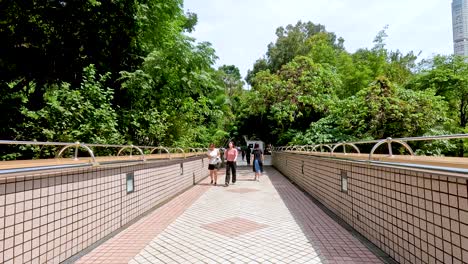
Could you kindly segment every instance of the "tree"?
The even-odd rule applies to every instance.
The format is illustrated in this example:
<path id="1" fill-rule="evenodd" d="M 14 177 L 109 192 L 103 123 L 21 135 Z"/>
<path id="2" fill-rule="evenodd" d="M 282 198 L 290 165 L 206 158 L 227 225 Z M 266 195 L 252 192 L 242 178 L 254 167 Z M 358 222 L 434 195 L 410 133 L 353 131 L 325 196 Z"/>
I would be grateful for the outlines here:
<path id="1" fill-rule="evenodd" d="M 311 46 L 307 45 L 308 39 L 317 34 L 322 33 L 328 35 L 327 39 L 333 47 L 340 49 L 344 49 L 343 44 L 344 40 L 341 38 L 337 38 L 335 34 L 326 31 L 324 26 L 320 24 L 315 24 L 311 22 L 307 22 L 305 23 L 300 21 L 294 25 L 287 25 L 286 28 L 282 27 L 277 28 L 276 31 L 277 39 L 275 43 L 270 43 L 265 57 L 264 59 L 257 60 L 253 67 L 253 71 L 249 71 L 246 79 L 249 84 L 252 84 L 253 78 L 257 72 L 268 69 L 273 73 L 281 69 L 282 66 L 290 62 L 297 56 L 304 56 L 310 52 Z"/>
<path id="2" fill-rule="evenodd" d="M 23 133 L 23 139 L 33 139 L 39 141 L 54 141 L 63 142 L 86 141 L 90 143 L 113 144 L 121 143 L 121 137 L 117 130 L 117 115 L 111 104 L 113 93 L 112 89 L 103 86 L 110 74 L 97 76 L 96 69 L 92 65 L 84 69 L 84 79 L 80 86 L 76 88 L 65 82 L 60 85 L 54 85 L 44 95 L 45 107 L 37 111 L 23 108 L 22 111 L 28 120 L 24 125 L 25 129 Z"/>
<path id="3" fill-rule="evenodd" d="M 309 128 L 305 131 L 301 131 L 294 136 L 292 140 L 293 144 L 310 144 L 333 143 L 344 141 L 357 141 L 367 139 L 383 139 L 389 137 L 393 138 L 415 136 L 435 133 L 436 129 L 443 130 L 445 124 L 451 120 L 446 116 L 447 105 L 441 96 L 436 96 L 434 90 L 416 91 L 404 89 L 394 85 L 385 78 L 380 76 L 371 85 L 360 91 L 354 96 L 338 101 L 332 108 L 327 116 L 311 123 Z M 436 147 L 439 154 L 442 148 L 434 145 L 432 149 L 426 148 L 423 153 L 431 153 Z"/>
<path id="4" fill-rule="evenodd" d="M 133 72 L 122 72 L 123 88 L 120 92 L 122 101 L 120 102 L 121 108 L 120 114 L 122 126 L 129 128 L 126 132 L 128 140 L 133 140 L 139 144 L 162 144 L 171 145 L 190 130 L 186 128 L 192 125 L 203 126 L 203 119 L 193 119 L 193 114 L 197 113 L 203 116 L 212 114 L 210 113 L 196 112 L 194 107 L 186 108 L 187 104 L 194 103 L 218 89 L 214 71 L 211 67 L 216 57 L 210 44 L 202 42 L 195 45 L 194 40 L 179 33 L 168 43 L 150 53 L 146 58 L 141 68 Z M 151 133 L 137 132 L 144 127 L 133 119 L 149 109 L 157 109 L 158 115 L 154 115 L 155 120 L 144 122 L 149 123 L 164 123 L 167 127 L 163 137 L 150 137 Z M 164 117 L 164 121 L 158 117 Z"/>
<path id="5" fill-rule="evenodd" d="M 343 98 L 354 95 L 362 89 L 368 87 L 377 77 L 384 76 L 391 82 L 398 85 L 403 85 L 412 78 L 417 56 L 412 52 L 404 54 L 399 51 L 390 51 L 385 48 L 386 30 L 387 26 L 378 33 L 374 40 L 374 47 L 371 49 L 358 49 L 354 54 L 348 54 L 342 51 L 336 58 L 339 60 L 336 66 L 343 81 L 343 89 L 339 92 L 341 98 Z"/>
<path id="6" fill-rule="evenodd" d="M 422 62 L 420 71 L 412 81 L 408 83 L 408 88 L 419 90 L 435 90 L 436 94 L 444 97 L 444 99 L 449 103 L 449 114 L 454 120 L 458 120 L 456 126 L 452 126 L 451 130 L 457 133 L 465 132 L 468 122 L 468 61 L 463 57 L 454 55 L 448 56 L 437 55 L 431 59 Z M 464 156 L 464 147 L 462 143 L 460 143 L 458 156 Z"/>
<path id="7" fill-rule="evenodd" d="M 422 135 L 430 129 L 447 121 L 445 114 L 447 107 L 442 97 L 435 95 L 434 91 L 430 90 L 417 92 L 397 87 L 390 82 L 385 77 L 380 77 L 368 87 L 360 91 L 354 96 L 342 101 L 333 109 L 332 114 L 337 122 L 338 127 L 347 134 L 359 139 L 382 139 L 388 137 L 404 137 Z"/>
<path id="8" fill-rule="evenodd" d="M 329 110 L 330 105 L 337 99 L 335 93 L 336 89 L 340 84 L 338 77 L 329 65 L 323 65 L 315 63 L 309 57 L 299 56 L 292 61 L 285 65 L 275 75 L 267 71 L 260 72 L 255 76 L 252 96 L 245 107 L 251 115 L 256 116 L 265 122 L 264 125 L 269 127 L 270 132 L 274 135 L 279 136 L 290 129 L 304 129 L 308 127 L 311 121 L 315 121 L 326 115 Z"/>
<path id="9" fill-rule="evenodd" d="M 239 70 L 236 66 L 232 65 L 223 65 L 218 68 L 218 75 L 223 84 L 223 85 L 226 89 L 226 94 L 230 97 L 232 97 L 235 93 L 239 93 L 242 91 L 243 87 L 243 83 L 241 75 Z"/>
<path id="10" fill-rule="evenodd" d="M 97 76 L 96 69 L 92 65 L 84 69 L 84 78 L 79 87 L 72 87 L 71 84 L 64 82 L 59 85 L 55 84 L 48 88 L 43 97 L 45 104 L 43 108 L 37 110 L 29 109 L 25 106 L 21 106 L 21 111 L 24 117 L 24 122 L 20 124 L 20 129 L 16 131 L 19 140 L 34 141 L 73 142 L 79 141 L 80 142 L 106 144 L 122 144 L 122 138 L 118 130 L 117 119 L 117 115 L 111 104 L 113 93 L 113 89 L 103 86 L 110 74 Z M 44 157 L 53 157 L 55 151 L 49 153 L 50 149 L 43 149 L 32 147 L 30 155 L 35 158 Z M 17 154 L 25 156 L 26 152 L 22 154 Z"/>
<path id="11" fill-rule="evenodd" d="M 128 0 L 42 1 L 31 1 L 3 1 L 0 5 L 0 76 L 0 107 L 9 114 L 0 117 L 0 123 L 10 123 L 12 127 L 0 128 L 0 138 L 7 139 L 16 138 L 23 128 L 19 125 L 25 122 L 21 107 L 35 111 L 46 108 L 47 101 L 43 94 L 52 94 L 57 87 L 61 87 L 65 81 L 72 91 L 83 82 L 82 69 L 92 64 L 97 74 L 111 74 L 104 85 L 113 89 L 113 109 L 126 110 L 133 107 L 128 102 L 127 90 L 120 89 L 122 79 L 118 79 L 120 72 L 136 72 L 149 55 L 168 51 L 175 46 L 188 41 L 182 32 L 192 30 L 198 18 L 192 13 L 184 14 L 181 0 L 142 0 L 132 1 Z M 127 129 L 135 119 L 154 127 L 157 122 L 145 120 L 150 117 L 160 116 L 162 122 L 166 117 L 164 113 L 148 107 L 138 109 L 128 117 L 119 120 L 121 128 Z M 192 62 L 196 61 L 203 62 L 205 56 L 209 57 L 211 50 L 203 43 L 194 49 L 200 48 Z M 19 122 L 9 122 L 10 118 Z M 194 71 L 188 70 L 187 76 Z M 138 91 L 131 91 L 136 95 Z M 152 113 L 142 118 L 147 113 Z M 207 60 L 211 63 L 211 57 Z M 161 78 L 169 77 L 169 74 Z"/>
<path id="12" fill-rule="evenodd" d="M 80 84 L 82 68 L 94 63 L 101 73 L 108 72 L 117 73 L 121 70 L 134 68 L 140 61 L 139 56 L 143 54 L 137 48 L 138 25 L 135 16 L 138 6 L 138 2 L 127 0 L 111 1 L 107 0 L 67 1 L 2 1 L 0 11 L 0 75 L 0 80 L 8 81 L 23 78 L 27 81 L 33 80 L 40 85 L 47 83 L 55 83 L 57 80 Z"/>

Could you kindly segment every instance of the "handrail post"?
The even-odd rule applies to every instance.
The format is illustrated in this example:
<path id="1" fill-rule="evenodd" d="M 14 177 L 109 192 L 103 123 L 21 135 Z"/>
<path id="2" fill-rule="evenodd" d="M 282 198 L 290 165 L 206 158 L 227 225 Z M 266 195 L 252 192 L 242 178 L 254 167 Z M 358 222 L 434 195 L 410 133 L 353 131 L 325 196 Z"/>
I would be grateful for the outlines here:
<path id="1" fill-rule="evenodd" d="M 80 144 L 81 143 L 77 141 L 76 143 L 75 141 L 76 146 L 75 147 L 74 159 L 75 161 L 78 160 L 78 148 Z"/>
<path id="2" fill-rule="evenodd" d="M 92 150 L 86 145 L 82 143 L 81 142 L 80 146 L 86 149 L 90 155 L 93 161 L 92 163 L 94 167 L 95 166 L 99 165 L 99 164 L 96 160 L 95 156 Z"/>
<path id="3" fill-rule="evenodd" d="M 394 140 L 390 137 L 387 137 L 386 141 L 388 146 L 389 154 L 390 157 L 393 157 L 392 147 L 391 144 L 393 141 Z"/>
<path id="4" fill-rule="evenodd" d="M 56 158 L 60 158 L 64 151 L 69 148 L 72 147 L 78 147 L 80 146 L 79 142 L 75 142 L 77 143 L 72 143 L 68 145 L 66 145 L 61 149 L 60 150 L 56 155 Z M 72 159 L 76 160 L 78 160 L 77 159 L 77 155 L 75 159 L 75 157 Z"/>
<path id="5" fill-rule="evenodd" d="M 184 160 L 186 158 L 186 154 L 184 150 L 180 147 L 177 147 L 173 149 L 175 149 L 180 150 L 183 155 Z"/>

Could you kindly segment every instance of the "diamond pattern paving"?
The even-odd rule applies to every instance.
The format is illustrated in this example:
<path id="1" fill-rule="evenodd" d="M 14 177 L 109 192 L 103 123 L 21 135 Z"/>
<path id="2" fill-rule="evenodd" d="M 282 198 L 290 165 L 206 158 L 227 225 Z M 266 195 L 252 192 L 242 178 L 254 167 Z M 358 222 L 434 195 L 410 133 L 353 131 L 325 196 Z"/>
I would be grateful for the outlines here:
<path id="1" fill-rule="evenodd" d="M 380 263 L 382 262 L 354 237 L 321 210 L 305 195 L 274 169 L 268 168 L 258 183 L 249 179 L 253 176 L 250 167 L 238 167 L 240 176 L 235 186 L 224 187 L 220 186 L 213 187 L 208 191 L 160 234 L 156 237 L 137 255 L 129 263 L 135 264 L 140 263 L 313 263 L 317 264 L 346 263 Z M 254 189 L 258 191 L 240 195 L 236 190 Z"/>
<path id="2" fill-rule="evenodd" d="M 241 218 L 237 217 L 232 217 L 234 218 L 229 218 L 224 220 L 212 223 L 203 225 L 202 228 L 209 230 L 218 234 L 224 235 L 232 238 L 249 233 L 269 226 L 262 224 L 256 222 Z"/>

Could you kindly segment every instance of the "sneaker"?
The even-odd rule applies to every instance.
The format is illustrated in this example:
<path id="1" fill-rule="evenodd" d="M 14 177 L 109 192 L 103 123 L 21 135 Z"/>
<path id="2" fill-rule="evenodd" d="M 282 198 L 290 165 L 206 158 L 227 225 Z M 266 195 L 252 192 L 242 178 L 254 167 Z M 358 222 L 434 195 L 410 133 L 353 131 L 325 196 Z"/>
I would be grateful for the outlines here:
<path id="1" fill-rule="evenodd" d="M 210 184 L 213 184 L 213 180 L 211 180 Z"/>
<path id="2" fill-rule="evenodd" d="M 230 185 L 227 183 L 225 183 L 225 187 L 228 187 Z"/>
<path id="3" fill-rule="evenodd" d="M 217 184 L 218 183 L 214 182 L 214 186 L 217 186 Z"/>

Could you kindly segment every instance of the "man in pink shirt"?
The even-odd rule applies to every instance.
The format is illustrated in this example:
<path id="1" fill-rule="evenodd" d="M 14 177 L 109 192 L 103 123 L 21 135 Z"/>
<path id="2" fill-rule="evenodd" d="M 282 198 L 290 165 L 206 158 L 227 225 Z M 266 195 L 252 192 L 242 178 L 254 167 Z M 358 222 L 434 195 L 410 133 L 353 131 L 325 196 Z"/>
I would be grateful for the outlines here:
<path id="1" fill-rule="evenodd" d="M 230 178 L 230 173 L 232 169 L 232 184 L 235 184 L 236 180 L 236 163 L 238 155 L 238 151 L 237 150 L 234 146 L 234 142 L 230 140 L 229 144 L 229 148 L 225 151 L 226 169 L 225 186 L 229 186 Z"/>

